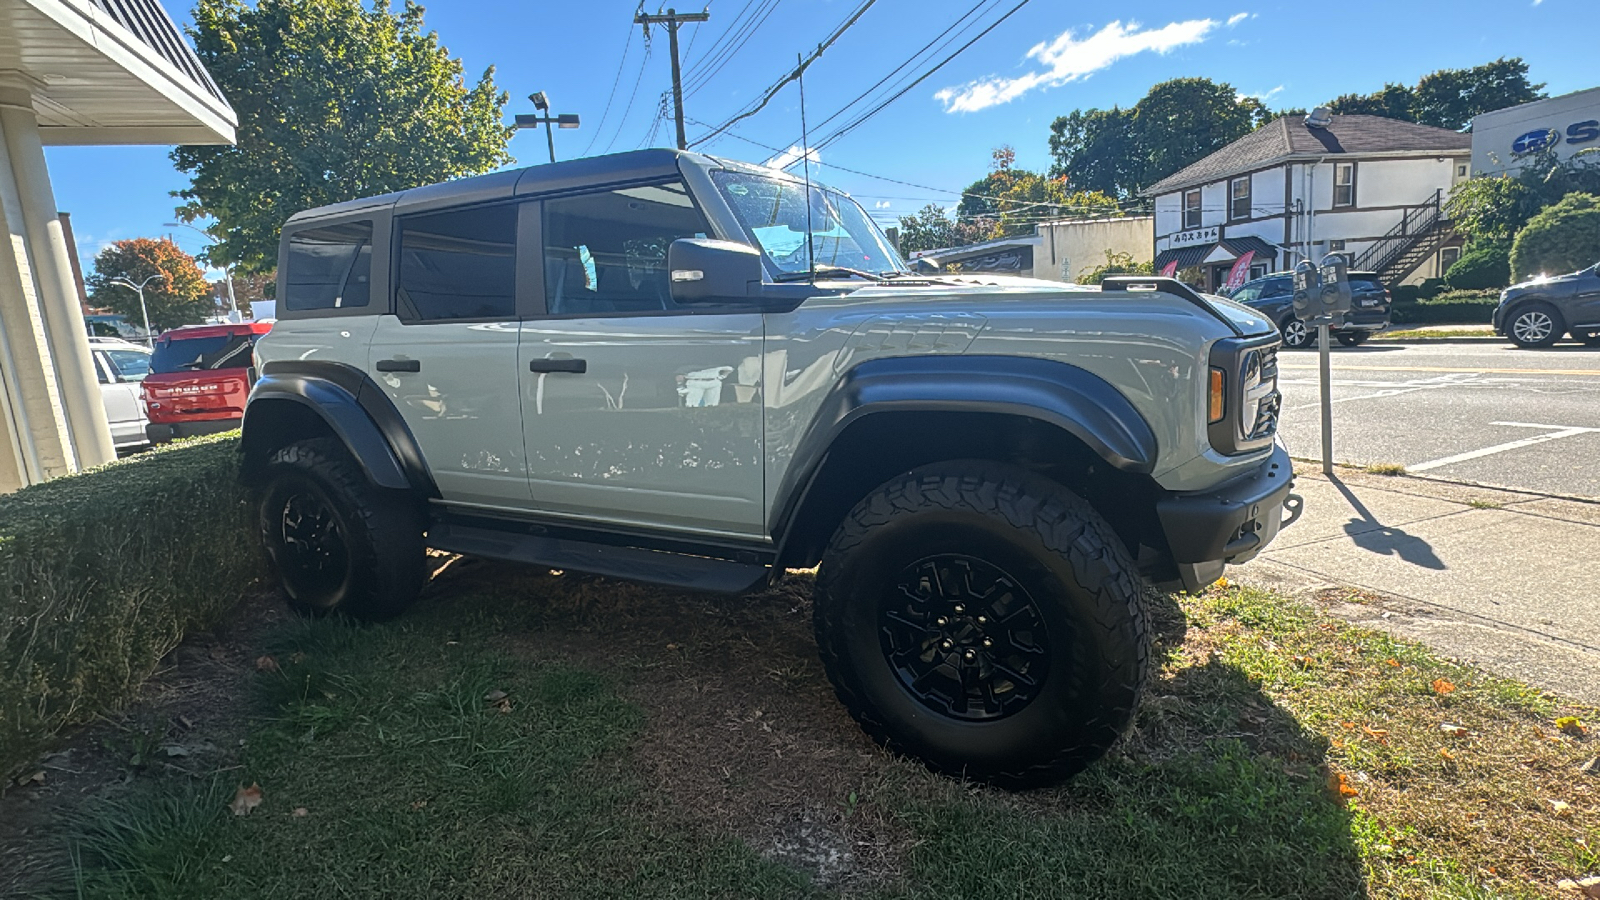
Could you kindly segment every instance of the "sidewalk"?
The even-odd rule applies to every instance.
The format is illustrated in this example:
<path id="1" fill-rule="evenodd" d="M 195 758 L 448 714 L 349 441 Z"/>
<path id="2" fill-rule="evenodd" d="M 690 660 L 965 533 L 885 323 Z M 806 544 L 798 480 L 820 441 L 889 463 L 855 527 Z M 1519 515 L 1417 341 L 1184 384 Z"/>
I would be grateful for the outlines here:
<path id="1" fill-rule="evenodd" d="M 1305 512 L 1253 562 L 1229 570 L 1232 579 L 1316 599 L 1332 612 L 1353 622 L 1424 642 L 1437 651 L 1585 702 L 1600 703 L 1600 602 L 1596 601 L 1600 570 L 1600 504 L 1409 477 L 1381 477 L 1354 470 L 1339 470 L 1332 480 L 1323 476 L 1318 465 L 1297 465 L 1296 492 L 1305 498 Z"/>

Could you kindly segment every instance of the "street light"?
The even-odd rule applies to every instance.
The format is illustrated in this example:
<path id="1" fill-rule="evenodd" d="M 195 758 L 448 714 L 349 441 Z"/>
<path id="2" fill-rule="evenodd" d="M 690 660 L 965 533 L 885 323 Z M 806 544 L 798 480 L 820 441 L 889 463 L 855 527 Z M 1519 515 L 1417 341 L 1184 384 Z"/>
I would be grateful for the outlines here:
<path id="1" fill-rule="evenodd" d="M 109 283 L 127 287 L 133 289 L 138 293 L 146 336 L 147 345 L 153 350 L 153 335 L 151 331 L 144 294 L 144 288 L 150 281 L 160 278 L 165 278 L 165 273 L 157 273 L 136 284 L 126 277 L 119 277 L 111 279 Z"/>
<path id="2" fill-rule="evenodd" d="M 224 264 L 225 281 L 227 286 L 230 309 L 230 318 L 237 323 L 241 318 L 235 297 L 233 281 L 231 274 L 231 265 Z M 182 227 L 195 231 L 205 237 L 211 243 L 216 243 L 216 239 L 204 230 L 190 224 L 175 222 L 164 223 L 163 227 Z"/>
<path id="3" fill-rule="evenodd" d="M 543 91 L 531 93 L 528 98 L 535 108 L 546 115 L 516 115 L 514 124 L 517 129 L 530 127 L 536 128 L 541 124 L 546 126 L 550 160 L 553 164 L 556 160 L 553 139 L 552 125 L 565 129 L 576 129 L 580 127 L 580 117 L 576 114 L 563 114 L 552 116 L 548 114 L 549 100 Z"/>

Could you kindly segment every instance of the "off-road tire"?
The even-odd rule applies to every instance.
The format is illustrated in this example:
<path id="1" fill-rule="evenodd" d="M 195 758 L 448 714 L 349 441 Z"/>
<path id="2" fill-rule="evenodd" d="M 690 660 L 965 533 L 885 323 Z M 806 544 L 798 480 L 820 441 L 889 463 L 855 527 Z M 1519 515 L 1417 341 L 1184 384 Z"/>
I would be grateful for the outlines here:
<path id="1" fill-rule="evenodd" d="M 960 461 L 930 465 L 891 480 L 860 501 L 841 524 L 825 551 L 817 582 L 813 621 L 821 658 L 839 699 L 865 731 L 887 749 L 916 758 L 935 771 L 1018 789 L 1053 783 L 1072 776 L 1105 754 L 1131 724 L 1149 666 L 1149 633 L 1141 583 L 1131 559 L 1106 522 L 1085 501 L 1050 479 L 1007 465 L 982 461 Z M 884 609 L 906 603 L 907 594 L 884 595 L 915 566 L 943 558 L 970 558 L 999 567 L 1038 609 L 1046 667 L 1032 698 L 1013 712 L 978 722 L 931 709 L 897 673 L 885 635 L 901 624 L 884 617 Z M 990 613 L 990 628 L 1002 617 Z"/>
<path id="2" fill-rule="evenodd" d="M 1317 338 L 1315 332 L 1294 316 L 1290 315 L 1279 324 L 1280 332 L 1283 336 L 1283 346 L 1289 349 L 1303 349 L 1315 346 Z"/>
<path id="3" fill-rule="evenodd" d="M 337 613 L 364 620 L 384 620 L 400 614 L 416 599 L 425 581 L 424 517 L 419 504 L 405 493 L 376 488 L 337 442 L 325 438 L 293 443 L 273 453 L 267 462 L 258 518 L 263 540 L 288 606 L 305 615 L 319 616 Z M 304 541 L 304 532 L 317 526 L 303 524 L 307 518 L 332 524 L 310 542 Z M 298 529 L 297 540 L 289 540 L 288 533 Z M 322 551 L 306 550 L 308 546 L 323 546 Z M 306 563 L 309 556 L 320 565 Z"/>
<path id="4" fill-rule="evenodd" d="M 1370 332 L 1360 331 L 1358 332 L 1347 332 L 1335 334 L 1339 343 L 1344 346 L 1353 348 L 1365 343 L 1370 336 Z"/>
<path id="5" fill-rule="evenodd" d="M 1558 310 L 1549 304 L 1541 301 L 1531 301 L 1515 307 L 1504 321 L 1505 333 L 1516 346 L 1528 349 L 1549 347 L 1562 337 L 1566 327 Z"/>

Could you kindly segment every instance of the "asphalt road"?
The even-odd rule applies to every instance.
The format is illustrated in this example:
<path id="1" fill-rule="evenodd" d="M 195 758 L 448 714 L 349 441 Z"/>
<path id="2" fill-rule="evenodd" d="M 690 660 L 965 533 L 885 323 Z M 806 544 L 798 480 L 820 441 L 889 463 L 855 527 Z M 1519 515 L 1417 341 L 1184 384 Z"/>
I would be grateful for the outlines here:
<path id="1" fill-rule="evenodd" d="M 1334 460 L 1359 465 L 1400 463 L 1413 473 L 1541 492 L 1600 499 L 1600 349 L 1565 343 L 1546 350 L 1521 350 L 1496 340 L 1477 343 L 1370 344 L 1355 348 L 1334 347 L 1332 354 Z M 1284 406 L 1279 432 L 1293 457 L 1321 459 L 1317 351 L 1284 351 L 1279 357 Z"/>

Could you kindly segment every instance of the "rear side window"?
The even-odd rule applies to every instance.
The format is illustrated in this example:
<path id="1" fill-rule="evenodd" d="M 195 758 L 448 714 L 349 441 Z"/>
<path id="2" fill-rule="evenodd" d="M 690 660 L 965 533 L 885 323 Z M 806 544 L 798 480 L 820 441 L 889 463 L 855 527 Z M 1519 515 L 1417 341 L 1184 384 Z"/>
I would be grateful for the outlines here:
<path id="1" fill-rule="evenodd" d="M 255 335 L 251 334 L 222 335 L 161 340 L 156 343 L 149 371 L 159 374 L 184 372 L 189 373 L 223 369 L 248 368 L 254 366 L 253 351 Z"/>
<path id="2" fill-rule="evenodd" d="M 1293 283 L 1291 278 L 1274 278 L 1268 280 L 1264 283 L 1261 295 L 1262 299 L 1289 295 L 1293 293 Z"/>
<path id="3" fill-rule="evenodd" d="M 516 253 L 517 207 L 510 204 L 409 217 L 399 221 L 399 259 L 396 294 L 400 314 L 404 319 L 425 321 L 459 319 L 512 319 L 516 317 Z"/>
<path id="4" fill-rule="evenodd" d="M 366 307 L 370 301 L 372 223 L 363 221 L 306 229 L 291 233 L 289 240 L 284 304 L 288 310 L 312 310 Z"/>

